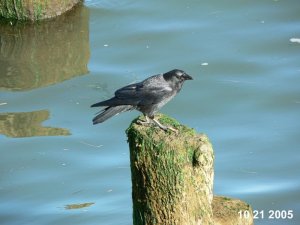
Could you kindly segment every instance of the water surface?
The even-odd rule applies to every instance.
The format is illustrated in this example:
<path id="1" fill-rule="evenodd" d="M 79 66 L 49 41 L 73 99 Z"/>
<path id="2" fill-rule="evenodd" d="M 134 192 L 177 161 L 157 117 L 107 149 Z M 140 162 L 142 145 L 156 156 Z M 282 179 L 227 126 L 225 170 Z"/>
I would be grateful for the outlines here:
<path id="1" fill-rule="evenodd" d="M 125 113 L 97 126 L 92 125 L 91 120 L 97 110 L 89 108 L 91 104 L 112 96 L 115 89 L 135 81 L 140 81 L 150 75 L 176 68 L 183 69 L 194 77 L 194 81 L 186 82 L 180 94 L 163 108 L 162 112 L 174 117 L 185 124 L 207 134 L 213 143 L 215 154 L 215 193 L 244 200 L 256 210 L 264 210 L 266 214 L 270 210 L 293 210 L 294 218 L 290 220 L 274 219 L 256 219 L 255 224 L 295 225 L 300 223 L 300 177 L 299 173 L 300 101 L 300 44 L 289 39 L 300 38 L 300 5 L 297 0 L 277 1 L 163 1 L 120 1 L 90 0 L 67 15 L 47 22 L 33 25 L 7 21 L 0 24 L 0 148 L 1 153 L 0 174 L 0 224 L 10 225 L 29 224 L 88 224 L 119 225 L 132 224 L 131 186 L 128 149 L 125 130 L 138 112 Z"/>

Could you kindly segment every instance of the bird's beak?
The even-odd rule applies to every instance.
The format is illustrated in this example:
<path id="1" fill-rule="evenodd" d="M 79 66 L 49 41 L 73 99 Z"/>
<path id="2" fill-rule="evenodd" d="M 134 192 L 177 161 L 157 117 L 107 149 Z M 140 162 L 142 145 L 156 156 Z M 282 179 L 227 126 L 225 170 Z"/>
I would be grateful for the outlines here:
<path id="1" fill-rule="evenodd" d="M 189 75 L 185 73 L 183 76 L 184 79 L 187 80 L 193 80 L 193 78 Z"/>

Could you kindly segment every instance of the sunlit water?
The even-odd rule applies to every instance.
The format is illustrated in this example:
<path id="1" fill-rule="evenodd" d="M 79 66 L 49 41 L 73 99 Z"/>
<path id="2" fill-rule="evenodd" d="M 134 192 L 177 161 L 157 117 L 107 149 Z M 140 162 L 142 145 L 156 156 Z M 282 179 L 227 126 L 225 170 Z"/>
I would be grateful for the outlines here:
<path id="1" fill-rule="evenodd" d="M 208 134 L 214 147 L 215 157 L 215 194 L 238 198 L 247 202 L 256 210 L 265 210 L 265 219 L 255 219 L 255 224 L 295 225 L 300 223 L 300 177 L 299 173 L 300 149 L 300 6 L 297 0 L 277 1 L 152 1 L 125 1 L 91 0 L 69 14 L 55 20 L 31 25 L 8 21 L 0 23 L 0 133 L 0 175 L 0 223 L 4 225 L 79 224 L 132 225 L 131 185 L 128 149 L 125 130 L 138 112 L 125 113 L 97 126 L 92 126 L 91 119 L 97 111 L 88 107 L 93 103 L 112 96 L 115 89 L 135 81 L 139 81 L 150 75 L 176 68 L 183 69 L 194 77 L 193 81 L 186 82 L 180 94 L 161 110 L 196 130 Z M 293 210 L 294 218 L 289 220 L 267 218 L 269 210 Z"/>

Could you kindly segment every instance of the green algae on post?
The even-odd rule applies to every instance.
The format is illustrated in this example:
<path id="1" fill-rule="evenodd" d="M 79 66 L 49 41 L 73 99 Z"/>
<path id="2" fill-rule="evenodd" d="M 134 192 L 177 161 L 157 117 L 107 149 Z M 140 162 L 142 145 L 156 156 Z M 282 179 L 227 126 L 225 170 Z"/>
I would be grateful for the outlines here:
<path id="1" fill-rule="evenodd" d="M 69 10 L 74 6 L 83 0 L 53 0 L 49 1 L 41 0 L 0 0 L 0 16 L 8 19 L 21 20 L 26 21 L 24 20 L 29 20 L 34 21 L 49 18 L 55 17 Z"/>
<path id="2" fill-rule="evenodd" d="M 165 131 L 155 126 L 144 126 L 136 124 L 136 119 L 127 130 L 128 141 L 130 148 L 131 170 L 132 176 L 133 220 L 135 225 L 140 224 L 178 224 L 182 225 L 186 224 L 193 225 L 199 224 L 199 220 L 204 224 L 213 225 L 213 218 L 211 206 L 212 196 L 213 168 L 213 154 L 212 147 L 208 139 L 205 135 L 196 133 L 195 130 L 182 125 L 174 119 L 162 114 L 158 114 L 156 118 L 164 125 L 174 127 L 179 132 Z M 204 157 L 198 157 L 202 154 L 207 155 Z M 142 116 L 138 119 L 143 119 Z"/>
<path id="3" fill-rule="evenodd" d="M 159 113 L 156 117 L 163 125 L 173 127 L 179 132 L 165 131 L 153 125 L 146 126 L 137 124 L 137 120 L 144 120 L 143 115 L 134 120 L 126 131 L 128 138 L 130 152 L 132 188 L 133 212 L 133 225 L 150 225 L 154 224 L 175 225 L 253 225 L 252 209 L 248 204 L 236 199 L 225 197 L 213 197 L 214 159 L 213 149 L 208 137 L 204 134 L 199 134 L 193 129 L 183 125 L 174 119 Z M 239 218 L 238 212 L 241 210 L 249 210 L 250 214 L 249 218 Z"/>

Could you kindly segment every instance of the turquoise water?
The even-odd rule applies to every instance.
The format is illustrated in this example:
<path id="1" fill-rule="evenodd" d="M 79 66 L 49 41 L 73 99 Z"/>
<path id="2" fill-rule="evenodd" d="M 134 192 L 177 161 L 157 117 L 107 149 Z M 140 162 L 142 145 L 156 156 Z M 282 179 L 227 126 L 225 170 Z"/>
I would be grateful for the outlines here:
<path id="1" fill-rule="evenodd" d="M 255 224 L 295 225 L 300 223 L 300 177 L 299 173 L 300 121 L 300 42 L 300 5 L 298 1 L 173 1 L 111 1 L 91 0 L 67 15 L 54 20 L 34 25 L 17 23 L 13 21 L 0 22 L 0 133 L 0 149 L 1 153 L 0 174 L 0 220 L 3 225 L 38 224 L 92 224 L 115 225 L 132 224 L 131 186 L 128 149 L 125 132 L 129 124 L 139 113 L 135 112 L 125 113 L 97 126 L 92 125 L 91 120 L 97 111 L 88 107 L 93 103 L 111 97 L 116 89 L 132 82 L 142 80 L 151 75 L 177 68 L 183 69 L 194 77 L 194 81 L 186 82 L 180 94 L 161 110 L 185 124 L 207 134 L 214 146 L 215 158 L 215 194 L 239 198 L 249 203 L 254 210 L 264 211 L 266 218 L 269 210 L 293 210 L 294 219 L 256 219 Z"/>

